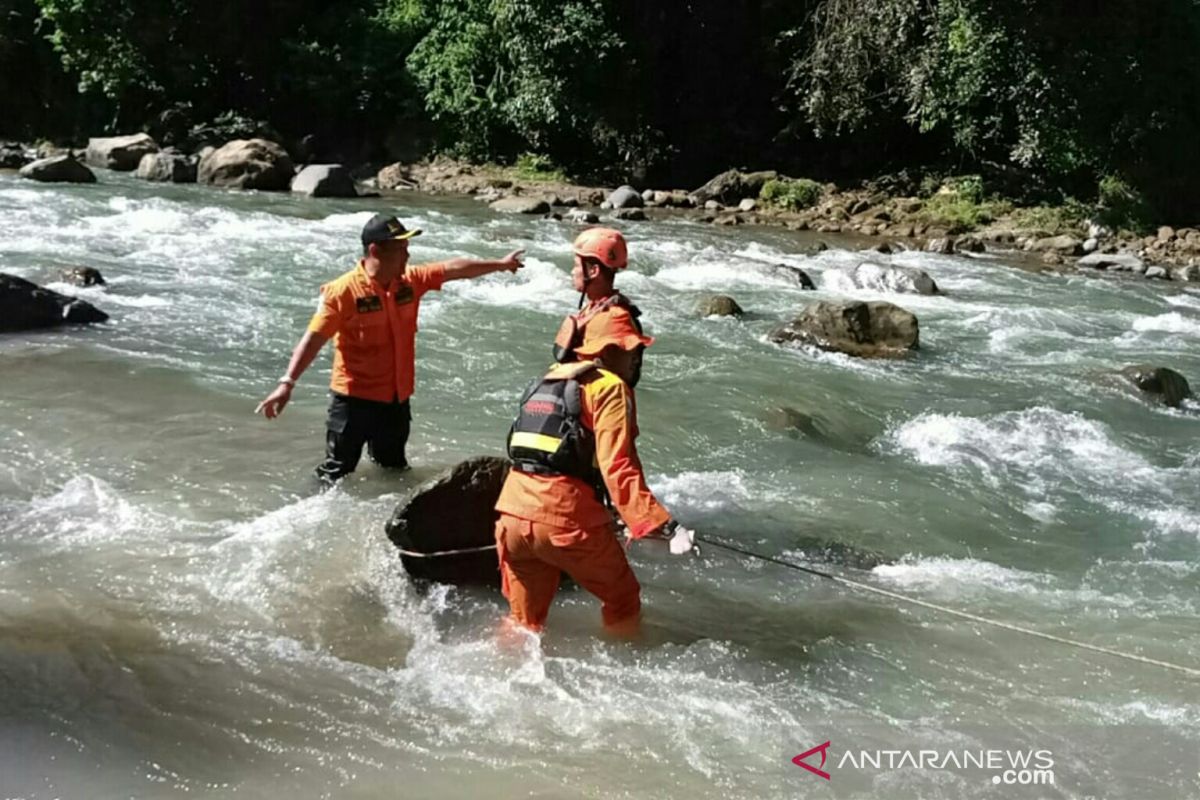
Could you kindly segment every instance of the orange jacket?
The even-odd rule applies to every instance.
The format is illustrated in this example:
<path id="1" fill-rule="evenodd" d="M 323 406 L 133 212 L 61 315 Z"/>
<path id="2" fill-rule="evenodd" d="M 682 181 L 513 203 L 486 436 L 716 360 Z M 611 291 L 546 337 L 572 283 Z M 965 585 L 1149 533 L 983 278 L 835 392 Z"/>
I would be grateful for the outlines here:
<path id="1" fill-rule="evenodd" d="M 635 445 L 638 434 L 634 393 L 618 376 L 602 368 L 581 377 L 581 423 L 594 433 L 597 462 L 614 507 L 635 538 L 643 537 L 669 521 L 670 515 L 649 490 Z M 513 469 L 508 475 L 496 505 L 499 512 L 531 521 L 549 523 L 563 528 L 590 529 L 611 522 L 610 513 L 585 481 L 567 475 L 547 476 L 524 473 Z"/>
<path id="2" fill-rule="evenodd" d="M 415 369 L 415 337 L 420 298 L 428 291 L 440 289 L 445 279 L 445 263 L 408 267 L 403 275 L 386 288 L 371 278 L 360 260 L 356 267 L 321 287 L 321 300 L 307 330 L 328 337 L 335 337 L 330 389 L 340 394 L 380 402 L 405 401 L 413 394 Z"/>

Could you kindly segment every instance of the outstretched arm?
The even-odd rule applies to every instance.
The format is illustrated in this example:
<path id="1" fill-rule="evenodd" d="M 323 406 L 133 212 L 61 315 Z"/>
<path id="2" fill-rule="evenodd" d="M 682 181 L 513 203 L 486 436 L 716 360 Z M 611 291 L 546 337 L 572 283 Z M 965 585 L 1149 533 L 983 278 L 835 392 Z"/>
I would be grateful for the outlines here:
<path id="1" fill-rule="evenodd" d="M 329 338 L 319 333 L 307 330 L 294 349 L 285 374 L 276 387 L 255 409 L 255 413 L 261 413 L 268 419 L 272 419 L 280 415 L 290 399 L 291 393 L 296 381 L 310 365 Z"/>
<path id="2" fill-rule="evenodd" d="M 510 253 L 502 259 L 497 261 L 479 260 L 464 258 L 458 258 L 445 262 L 445 281 L 475 278 L 495 272 L 502 271 L 515 272 L 524 266 L 521 260 L 525 250 L 517 250 Z"/>

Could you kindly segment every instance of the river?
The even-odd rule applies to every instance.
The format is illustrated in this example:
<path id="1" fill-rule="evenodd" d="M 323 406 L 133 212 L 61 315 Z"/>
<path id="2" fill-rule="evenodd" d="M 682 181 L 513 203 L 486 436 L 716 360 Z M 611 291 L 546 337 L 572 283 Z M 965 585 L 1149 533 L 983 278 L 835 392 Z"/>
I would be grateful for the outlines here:
<path id="1" fill-rule="evenodd" d="M 600 637 L 598 605 L 582 592 L 561 593 L 542 639 L 498 639 L 503 601 L 485 592 L 412 586 L 382 531 L 385 518 L 412 488 L 468 455 L 500 453 L 520 389 L 544 368 L 560 317 L 572 308 L 568 223 L 497 215 L 470 199 L 408 196 L 352 201 L 154 185 L 102 171 L 97 186 L 41 185 L 0 175 L 0 268 L 90 300 L 113 316 L 106 325 L 0 337 L 0 797 L 682 797 L 1200 798 L 1200 682 L 1193 678 L 867 596 L 798 572 L 713 551 L 678 561 L 644 544 L 630 551 L 646 603 L 644 639 L 628 644 Z M 642 455 L 652 487 L 683 522 L 713 537 L 970 613 L 1182 665 L 1200 665 L 1200 410 L 1153 407 L 1107 377 L 1126 363 L 1164 364 L 1200 383 L 1200 291 L 1180 284 L 1023 271 L 1001 257 L 865 253 L 848 240 L 808 257 L 816 235 L 761 228 L 721 228 L 678 219 L 626 225 L 633 265 L 619 279 L 656 337 L 638 392 Z M 414 262 L 528 249 L 524 270 L 446 286 L 422 300 L 410 473 L 395 476 L 366 463 L 337 490 L 317 493 L 310 472 L 321 456 L 329 352 L 304 376 L 285 415 L 270 424 L 251 412 L 280 373 L 317 300 L 317 286 L 353 265 L 361 224 L 382 209 L 426 231 L 413 245 Z M 946 292 L 939 296 L 851 294 L 896 302 L 920 317 L 922 350 L 905 361 L 864 361 L 770 345 L 765 334 L 812 299 L 848 296 L 827 287 L 805 293 L 773 264 L 801 266 L 819 282 L 826 269 L 867 259 L 925 268 Z M 1048 751 L 1053 785 L 1000 785 L 997 769 L 853 767 L 844 754 L 879 750 Z M 743 320 L 698 318 L 694 306 L 708 292 L 730 293 L 749 313 Z M 82 289 L 55 282 L 59 266 L 97 266 L 109 286 Z M 828 782 L 791 759 L 829 740 Z M 771 410 L 784 406 L 808 416 L 802 432 L 779 430 Z M 876 567 L 843 557 L 847 549 L 881 554 Z"/>

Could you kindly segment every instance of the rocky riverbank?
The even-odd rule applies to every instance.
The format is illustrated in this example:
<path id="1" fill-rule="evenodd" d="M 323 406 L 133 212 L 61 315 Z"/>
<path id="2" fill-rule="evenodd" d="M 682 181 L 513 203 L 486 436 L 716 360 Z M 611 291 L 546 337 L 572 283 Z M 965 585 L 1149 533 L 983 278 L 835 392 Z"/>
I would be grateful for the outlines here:
<path id="1" fill-rule="evenodd" d="M 1139 274 L 1148 279 L 1200 282 L 1200 227 L 1177 229 L 1165 226 L 1149 237 L 1115 231 L 1095 222 L 1069 219 L 1048 207 L 1029 208 L 988 206 L 959 198 L 953 187 L 943 187 L 930 198 L 891 193 L 876 189 L 843 189 L 832 184 L 816 185 L 814 202 L 806 208 L 787 208 L 764 198 L 764 189 L 792 180 L 772 172 L 724 172 L 697 189 L 636 189 L 587 186 L 523 175 L 518 170 L 441 158 L 421 163 L 388 165 L 378 172 L 373 183 L 382 191 L 417 191 L 471 195 L 501 211 L 552 215 L 591 223 L 605 217 L 616 220 L 639 221 L 678 213 L 716 225 L 772 225 L 797 230 L 852 234 L 882 239 L 881 249 L 922 249 L 944 253 L 1024 252 L 1042 268 L 1060 271 L 1078 268 Z M 978 215 L 977 224 L 967 224 L 960 218 L 964 207 Z"/>
<path id="2" fill-rule="evenodd" d="M 1023 252 L 1031 267 L 1056 271 L 1079 269 L 1124 272 L 1150 279 L 1200 283 L 1200 227 L 1160 227 L 1152 236 L 1117 230 L 1057 207 L 1018 207 L 1006 202 L 984 202 L 980 188 L 953 179 L 916 193 L 912 182 L 876 181 L 863 188 L 847 188 L 787 177 L 772 171 L 725 171 L 698 188 L 643 189 L 578 185 L 554 172 L 476 164 L 441 157 L 414 163 L 394 163 L 387 166 L 298 163 L 281 145 L 264 139 L 246 139 L 204 146 L 193 153 L 161 148 L 145 133 L 90 139 L 85 149 L 0 143 L 0 168 L 19 169 L 24 177 L 45 181 L 93 182 L 95 167 L 133 172 L 147 180 L 206 183 L 227 188 L 291 191 L 309 196 L 352 197 L 413 190 L 431 193 L 471 195 L 499 212 L 544 215 L 590 225 L 607 219 L 635 223 L 678 214 L 719 226 L 764 225 L 877 238 L 879 250 L 920 249 L 943 253 Z"/>

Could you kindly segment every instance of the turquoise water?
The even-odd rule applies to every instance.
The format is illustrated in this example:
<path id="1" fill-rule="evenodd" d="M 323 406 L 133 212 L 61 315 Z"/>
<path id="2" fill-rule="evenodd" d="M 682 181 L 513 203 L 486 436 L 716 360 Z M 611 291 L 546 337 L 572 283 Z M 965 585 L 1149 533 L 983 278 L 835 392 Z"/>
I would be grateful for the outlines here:
<path id="1" fill-rule="evenodd" d="M 544 638 L 500 639 L 500 598 L 441 587 L 424 593 L 407 582 L 381 526 L 409 490 L 465 456 L 499 452 L 521 387 L 548 364 L 550 337 L 575 300 L 568 278 L 571 225 L 495 215 L 471 200 L 405 196 L 369 201 L 325 201 L 146 184 L 104 172 L 99 186 L 55 188 L 0 175 L 0 268 L 90 300 L 113 316 L 105 326 L 0 337 L 0 796 L 23 797 L 722 797 L 1200 797 L 1200 683 L 1195 679 L 909 608 L 775 567 L 714 552 L 680 562 L 644 545 L 631 551 L 646 600 L 646 637 L 633 645 L 600 638 L 597 604 L 581 592 L 560 595 Z M 1154 408 L 1109 377 L 1125 363 L 1165 364 L 1200 383 L 1200 291 L 1176 284 L 1026 272 L 999 258 L 867 253 L 846 239 L 810 258 L 815 237 L 775 230 L 716 228 L 675 219 L 626 225 L 634 266 L 620 278 L 656 337 L 638 393 L 642 455 L 654 490 L 681 520 L 709 535 L 965 611 L 1193 667 L 1200 663 L 1200 408 Z M 422 302 L 410 473 L 397 477 L 366 464 L 337 491 L 315 494 L 309 473 L 320 457 L 329 353 L 305 375 L 282 419 L 269 423 L 251 413 L 280 373 L 315 304 L 317 286 L 353 265 L 359 227 L 381 209 L 427 231 L 413 246 L 415 261 L 529 250 L 524 271 L 449 285 Z M 907 361 L 870 362 L 770 345 L 765 333 L 813 299 L 848 296 L 827 286 L 803 293 L 773 264 L 801 265 L 821 284 L 826 269 L 863 260 L 921 266 L 947 293 L 938 297 L 851 295 L 900 303 L 920 317 L 922 351 Z M 991 770 L 837 768 L 846 751 L 904 749 L 1050 750 L 1054 785 L 996 786 Z M 714 291 L 732 294 L 749 313 L 743 321 L 698 318 L 697 301 Z M 827 740 L 834 763 L 828 783 L 790 763 L 793 756 Z M 97 266 L 110 286 L 80 290 L 54 282 L 58 266 Z M 803 432 L 778 430 L 771 411 L 786 405 L 812 418 Z M 879 554 L 885 562 L 865 571 L 844 563 L 838 545 Z"/>

